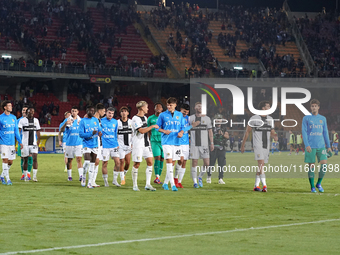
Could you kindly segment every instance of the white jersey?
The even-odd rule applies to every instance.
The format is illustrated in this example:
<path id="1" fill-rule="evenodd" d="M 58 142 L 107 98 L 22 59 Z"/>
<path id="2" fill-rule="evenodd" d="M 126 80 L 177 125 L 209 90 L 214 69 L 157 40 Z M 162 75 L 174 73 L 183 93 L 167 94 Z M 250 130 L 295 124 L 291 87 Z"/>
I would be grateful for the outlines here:
<path id="1" fill-rule="evenodd" d="M 255 115 L 250 118 L 248 123 L 249 123 L 252 128 L 253 143 L 253 147 L 260 148 L 269 149 L 270 147 L 270 137 L 271 131 L 273 128 L 273 118 L 270 116 L 262 117 L 258 115 Z"/>
<path id="2" fill-rule="evenodd" d="M 208 147 L 209 145 L 208 134 L 208 130 L 212 129 L 212 126 L 211 119 L 207 116 L 198 117 L 194 114 L 189 117 L 189 121 L 192 126 L 193 122 L 200 121 L 200 123 L 198 126 L 194 127 L 190 130 L 190 134 L 191 146 L 199 146 Z"/>
<path id="3" fill-rule="evenodd" d="M 125 122 L 123 122 L 120 118 L 118 121 L 118 139 L 119 147 L 129 146 L 130 147 L 132 143 L 132 121 L 133 120 L 129 119 Z"/>
<path id="4" fill-rule="evenodd" d="M 21 129 L 22 129 L 22 142 L 24 146 L 35 145 L 37 145 L 37 138 L 36 131 L 38 131 L 41 129 L 39 121 L 37 118 L 29 119 L 26 116 L 19 121 L 18 128 Z"/>
<path id="5" fill-rule="evenodd" d="M 133 133 L 132 142 L 133 148 L 139 148 L 146 147 L 150 146 L 150 143 L 149 138 L 147 133 L 143 134 L 139 133 L 138 130 L 140 128 L 146 128 L 147 126 L 147 118 L 146 116 L 142 117 L 135 115 L 132 119 L 132 127 Z"/>

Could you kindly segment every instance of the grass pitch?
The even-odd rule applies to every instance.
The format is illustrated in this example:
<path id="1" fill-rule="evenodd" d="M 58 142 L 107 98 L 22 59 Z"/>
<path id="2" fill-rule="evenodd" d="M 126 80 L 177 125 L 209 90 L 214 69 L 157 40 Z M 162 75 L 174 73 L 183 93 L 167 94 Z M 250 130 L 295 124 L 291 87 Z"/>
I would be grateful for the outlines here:
<path id="1" fill-rule="evenodd" d="M 42 251 L 36 254 L 183 254 L 189 253 L 202 254 L 247 254 L 254 253 L 277 254 L 338 254 L 340 248 L 339 233 L 340 219 L 340 179 L 326 177 L 323 182 L 325 193 L 311 194 L 307 178 L 267 178 L 268 193 L 253 192 L 254 174 L 249 178 L 227 178 L 233 175 L 224 174 L 226 185 L 217 185 L 217 178 L 213 178 L 211 185 L 204 182 L 204 187 L 199 189 L 192 188 L 189 165 L 183 182 L 184 189 L 175 192 L 161 190 L 161 186 L 155 185 L 157 192 L 151 192 L 143 190 L 145 182 L 145 163 L 139 168 L 139 182 L 140 192 L 132 192 L 131 170 L 127 175 L 125 187 L 102 187 L 90 190 L 82 187 L 77 179 L 78 175 L 74 162 L 73 175 L 74 181 L 68 182 L 64 167 L 62 155 L 39 155 L 38 183 L 20 181 L 19 158 L 15 161 L 10 171 L 13 186 L 0 186 L 1 199 L 0 222 L 0 254 L 21 251 L 72 246 L 73 248 L 66 248 L 53 251 Z M 227 163 L 239 167 L 243 165 L 256 165 L 253 153 L 227 153 Z M 269 163 L 302 165 L 303 161 L 302 155 L 288 157 L 286 153 L 270 156 Z M 172 236 L 176 238 L 125 243 L 121 241 L 159 238 Z M 109 245 L 82 247 L 74 247 L 80 245 L 104 243 L 117 242 Z M 330 164 L 339 164 L 339 157 L 334 156 L 328 160 Z M 299 223 L 319 221 L 330 219 L 335 221 L 298 225 Z M 103 185 L 100 172 L 96 183 Z M 113 162 L 109 161 L 109 169 L 113 169 Z M 109 174 L 110 184 L 112 180 L 112 170 Z M 190 234 L 213 233 L 195 236 Z"/>

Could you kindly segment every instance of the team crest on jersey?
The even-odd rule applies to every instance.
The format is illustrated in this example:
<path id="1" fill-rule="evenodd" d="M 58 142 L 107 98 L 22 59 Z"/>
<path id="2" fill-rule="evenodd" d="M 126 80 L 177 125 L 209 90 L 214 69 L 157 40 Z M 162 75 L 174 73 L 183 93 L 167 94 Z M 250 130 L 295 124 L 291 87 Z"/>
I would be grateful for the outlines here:
<path id="1" fill-rule="evenodd" d="M 204 122 L 206 121 L 202 121 L 202 124 L 206 123 Z"/>
<path id="2" fill-rule="evenodd" d="M 179 118 L 179 116 L 176 116 L 177 121 Z"/>
<path id="3" fill-rule="evenodd" d="M 170 156 L 170 153 L 167 153 L 167 156 Z"/>
<path id="4" fill-rule="evenodd" d="M 115 124 L 113 124 L 113 127 L 115 127 Z"/>
<path id="5" fill-rule="evenodd" d="M 323 121 L 321 120 L 319 120 L 322 125 Z"/>
<path id="6" fill-rule="evenodd" d="M 12 119 L 12 122 L 14 122 L 14 119 Z"/>
<path id="7" fill-rule="evenodd" d="M 95 123 L 94 121 L 94 125 L 97 125 L 96 121 Z"/>

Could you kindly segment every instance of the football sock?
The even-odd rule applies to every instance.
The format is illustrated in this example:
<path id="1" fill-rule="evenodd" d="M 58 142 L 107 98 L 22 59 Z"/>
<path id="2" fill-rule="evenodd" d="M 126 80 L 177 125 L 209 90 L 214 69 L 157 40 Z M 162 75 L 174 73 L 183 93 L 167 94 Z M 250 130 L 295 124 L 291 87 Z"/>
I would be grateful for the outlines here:
<path id="1" fill-rule="evenodd" d="M 86 178 L 86 173 L 87 173 L 89 168 L 90 162 L 89 160 L 85 160 L 83 166 L 83 178 Z"/>
<path id="2" fill-rule="evenodd" d="M 88 169 L 89 175 L 88 184 L 92 184 L 93 180 L 95 165 L 95 163 L 91 163 L 90 161 L 89 166 L 89 171 Z"/>
<path id="3" fill-rule="evenodd" d="M 4 178 L 5 176 L 7 181 L 10 180 L 9 177 L 8 164 L 6 163 L 2 163 L 3 174 Z"/>
<path id="4" fill-rule="evenodd" d="M 170 182 L 171 187 L 174 186 L 173 170 L 173 166 L 172 163 L 168 163 L 166 164 L 167 174 L 167 178 Z"/>
<path id="5" fill-rule="evenodd" d="M 117 182 L 119 172 L 113 171 L 113 181 L 116 182 Z"/>
<path id="6" fill-rule="evenodd" d="M 102 176 L 104 180 L 104 182 L 108 180 L 108 174 L 103 174 Z"/>
<path id="7" fill-rule="evenodd" d="M 187 168 L 181 168 L 179 171 L 178 183 L 181 183 L 183 179 L 186 169 Z"/>
<path id="8" fill-rule="evenodd" d="M 159 176 L 161 176 L 163 168 L 163 163 L 165 162 L 161 160 L 160 163 L 159 167 L 159 171 L 157 172 L 159 172 Z"/>
<path id="9" fill-rule="evenodd" d="M 26 170 L 23 171 L 23 172 L 25 179 L 27 176 L 28 171 Z"/>
<path id="10" fill-rule="evenodd" d="M 323 179 L 325 174 L 327 171 L 327 164 L 321 164 L 319 175 L 317 183 L 317 185 L 320 185 Z"/>
<path id="11" fill-rule="evenodd" d="M 120 173 L 120 177 L 121 181 L 125 179 L 124 175 L 125 177 L 123 170 L 122 172 L 118 172 Z"/>
<path id="12" fill-rule="evenodd" d="M 154 165 L 154 170 L 156 178 L 158 175 L 159 177 L 159 173 L 160 161 L 159 160 L 155 160 Z"/>
<path id="13" fill-rule="evenodd" d="M 266 179 L 265 174 L 260 174 L 260 179 L 261 181 L 263 186 L 267 186 L 266 183 Z"/>
<path id="14" fill-rule="evenodd" d="M 21 168 L 22 174 L 24 171 L 23 169 L 23 165 L 24 161 L 22 157 L 21 159 Z"/>
<path id="15" fill-rule="evenodd" d="M 203 178 L 203 177 L 206 172 L 207 168 L 205 165 L 202 170 L 202 167 L 201 170 L 199 174 L 199 178 Z"/>
<path id="16" fill-rule="evenodd" d="M 28 172 L 30 173 L 32 169 L 33 165 L 33 158 L 34 157 L 30 156 L 28 158 Z"/>
<path id="17" fill-rule="evenodd" d="M 151 182 L 152 172 L 152 166 L 147 166 L 146 171 L 146 185 L 151 185 L 150 182 Z"/>
<path id="18" fill-rule="evenodd" d="M 83 170 L 84 172 L 83 168 L 78 168 L 79 177 L 83 175 Z"/>
<path id="19" fill-rule="evenodd" d="M 314 167 L 310 167 L 308 174 L 309 181 L 311 186 L 311 188 L 315 188 L 314 179 L 315 176 L 314 171 Z"/>
<path id="20" fill-rule="evenodd" d="M 260 175 L 256 174 L 255 181 L 255 187 L 258 187 L 260 183 L 261 180 Z"/>
<path id="21" fill-rule="evenodd" d="M 134 188 L 136 186 L 137 186 L 138 171 L 138 168 L 136 168 L 132 167 L 132 179 Z"/>
<path id="22" fill-rule="evenodd" d="M 68 177 L 72 177 L 72 169 L 68 169 L 67 171 L 68 175 Z"/>
<path id="23" fill-rule="evenodd" d="M 94 184 L 95 182 L 97 177 L 99 165 L 98 165 L 94 167 L 93 180 Z"/>
<path id="24" fill-rule="evenodd" d="M 196 183 L 197 185 L 197 172 L 196 167 L 191 167 L 191 171 L 192 177 L 194 184 Z"/>
<path id="25" fill-rule="evenodd" d="M 167 184 L 168 186 L 169 181 L 169 177 L 168 172 L 167 170 L 166 175 L 164 180 L 164 184 Z"/>
<path id="26" fill-rule="evenodd" d="M 37 169 L 33 169 L 33 178 L 36 179 L 37 177 L 37 172 L 38 170 Z"/>
<path id="27" fill-rule="evenodd" d="M 179 178 L 179 172 L 181 168 L 181 167 L 178 163 L 176 164 L 175 165 L 175 173 L 174 178 Z"/>
<path id="28" fill-rule="evenodd" d="M 127 175 L 125 174 L 129 171 L 124 169 L 124 175 Z"/>
<path id="29" fill-rule="evenodd" d="M 272 155 L 274 153 L 274 149 L 272 147 Z"/>

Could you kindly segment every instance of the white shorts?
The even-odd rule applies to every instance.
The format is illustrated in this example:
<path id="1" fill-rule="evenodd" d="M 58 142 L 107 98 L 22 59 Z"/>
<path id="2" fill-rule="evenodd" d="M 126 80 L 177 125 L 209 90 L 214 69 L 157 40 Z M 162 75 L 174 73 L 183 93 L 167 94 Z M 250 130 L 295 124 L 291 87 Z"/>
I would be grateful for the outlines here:
<path id="1" fill-rule="evenodd" d="M 149 146 L 147 147 L 133 148 L 132 151 L 132 158 L 133 162 L 142 162 L 142 158 L 147 159 L 145 158 L 153 157 L 151 146 Z"/>
<path id="2" fill-rule="evenodd" d="M 101 145 L 98 149 L 98 152 L 97 157 L 101 162 L 103 159 L 103 149 Z"/>
<path id="3" fill-rule="evenodd" d="M 179 146 L 181 147 L 181 157 L 185 158 L 184 159 L 184 160 L 188 160 L 189 158 L 190 150 L 189 145 L 183 145 Z"/>
<path id="4" fill-rule="evenodd" d="M 66 151 L 66 142 L 65 142 L 63 143 L 62 144 L 62 150 L 64 154 Z"/>
<path id="5" fill-rule="evenodd" d="M 38 146 L 36 145 L 31 145 L 27 146 L 24 146 L 22 150 L 21 151 L 21 155 L 23 158 L 27 157 L 31 154 L 37 154 L 38 152 Z"/>
<path id="6" fill-rule="evenodd" d="M 83 148 L 83 154 L 90 153 L 92 153 L 97 154 L 97 158 L 98 158 L 98 153 L 99 149 L 97 148 L 90 148 L 87 147 Z"/>
<path id="7" fill-rule="evenodd" d="M 254 147 L 255 160 L 264 160 L 264 163 L 268 163 L 269 155 L 270 151 L 269 148 L 265 149 L 264 148 Z"/>
<path id="8" fill-rule="evenodd" d="M 171 159 L 175 161 L 176 160 L 180 160 L 181 156 L 181 148 L 180 146 L 170 145 L 164 145 L 162 146 L 164 155 L 164 159 Z"/>
<path id="9" fill-rule="evenodd" d="M 79 146 L 66 146 L 65 153 L 65 157 L 67 158 L 82 157 L 83 151 L 82 145 L 77 145 Z"/>
<path id="10" fill-rule="evenodd" d="M 193 159 L 202 159 L 209 158 L 209 147 L 199 146 L 192 146 L 190 149 L 190 158 Z"/>
<path id="11" fill-rule="evenodd" d="M 129 152 L 130 154 L 132 150 L 130 146 L 119 146 L 118 152 L 119 150 L 119 155 L 120 159 L 124 159 L 127 154 L 128 156 Z"/>
<path id="12" fill-rule="evenodd" d="M 15 146 L 1 145 L 1 158 L 3 159 L 14 160 L 16 157 L 16 153 Z"/>
<path id="13" fill-rule="evenodd" d="M 119 154 L 118 147 L 114 148 L 103 148 L 102 153 L 102 157 L 103 157 L 102 161 L 107 161 L 111 158 L 117 157 L 118 158 L 119 158 Z"/>

